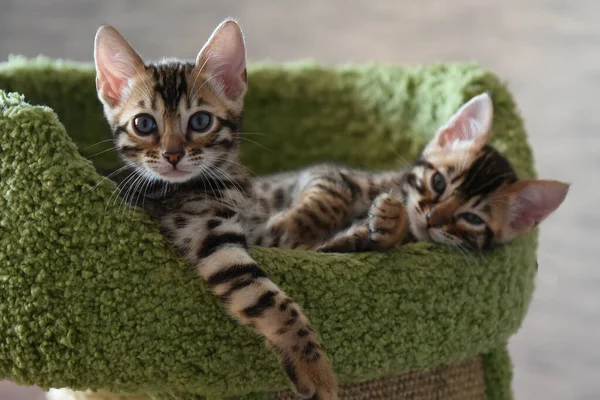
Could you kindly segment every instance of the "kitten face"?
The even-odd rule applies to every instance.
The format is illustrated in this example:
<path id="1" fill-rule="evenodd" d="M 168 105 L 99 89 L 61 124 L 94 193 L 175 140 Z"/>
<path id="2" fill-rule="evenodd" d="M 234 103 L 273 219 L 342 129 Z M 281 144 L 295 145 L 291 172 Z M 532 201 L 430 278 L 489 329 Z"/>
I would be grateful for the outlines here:
<path id="1" fill-rule="evenodd" d="M 516 175 L 507 160 L 491 147 L 486 146 L 472 154 L 466 152 L 462 152 L 437 159 L 433 158 L 431 163 L 425 157 L 413 169 L 412 173 L 415 183 L 408 197 L 408 209 L 414 232 L 419 240 L 428 240 L 440 243 L 466 245 L 477 248 L 488 248 L 505 238 L 502 221 L 507 218 L 507 196 L 510 186 L 517 181 Z"/>
<path id="2" fill-rule="evenodd" d="M 241 32 L 235 21 L 227 20 L 219 26 L 198 55 L 195 63 L 168 60 L 146 66 L 139 56 L 114 28 L 105 26 L 100 28 L 96 36 L 95 56 L 98 93 L 108 120 L 113 130 L 116 147 L 122 158 L 144 176 L 173 183 L 184 182 L 199 176 L 223 178 L 224 166 L 236 159 L 239 145 L 239 138 L 236 132 L 243 110 L 243 99 L 246 89 L 245 49 Z"/>
<path id="3" fill-rule="evenodd" d="M 492 104 L 488 94 L 483 94 L 472 99 L 459 110 L 427 146 L 407 178 L 404 191 L 407 211 L 412 230 L 418 240 L 431 241 L 451 245 L 467 246 L 480 249 L 507 242 L 520 233 L 528 231 L 542 221 L 562 203 L 568 191 L 568 185 L 555 181 L 531 181 L 519 180 L 507 159 L 487 144 L 491 132 L 492 114 Z"/>

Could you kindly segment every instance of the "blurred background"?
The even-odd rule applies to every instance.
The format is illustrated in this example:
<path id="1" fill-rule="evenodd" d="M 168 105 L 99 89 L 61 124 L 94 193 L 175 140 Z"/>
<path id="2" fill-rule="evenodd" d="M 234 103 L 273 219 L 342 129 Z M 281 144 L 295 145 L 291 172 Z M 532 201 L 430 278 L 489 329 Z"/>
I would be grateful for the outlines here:
<path id="1" fill-rule="evenodd" d="M 566 203 L 542 225 L 539 255 L 539 268 L 535 298 L 522 328 L 510 343 L 515 369 L 514 387 L 517 399 L 600 399 L 600 271 L 598 267 L 600 240 L 600 213 L 594 209 L 600 205 L 600 145 L 598 96 L 600 89 L 600 2 L 592 0 L 484 0 L 420 1 L 394 0 L 369 1 L 345 0 L 278 2 L 263 0 L 248 1 L 154 0 L 2 0 L 0 15 L 0 60 L 6 60 L 10 53 L 35 57 L 39 54 L 82 61 L 92 61 L 94 33 L 99 24 L 114 24 L 146 59 L 170 56 L 193 58 L 218 23 L 227 15 L 238 18 L 246 36 L 249 61 L 285 61 L 308 57 L 327 65 L 351 62 L 425 63 L 441 61 L 476 61 L 495 72 L 508 82 L 525 118 L 540 177 L 563 180 L 573 184 Z M 0 384 L 0 400 L 30 400 L 41 398 L 34 388 L 24 389 L 5 382 Z"/>

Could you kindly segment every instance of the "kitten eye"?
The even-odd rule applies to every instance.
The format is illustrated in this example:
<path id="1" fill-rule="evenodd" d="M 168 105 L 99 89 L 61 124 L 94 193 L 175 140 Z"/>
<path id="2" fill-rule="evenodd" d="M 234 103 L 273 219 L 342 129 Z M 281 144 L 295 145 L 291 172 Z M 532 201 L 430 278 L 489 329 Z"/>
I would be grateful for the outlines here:
<path id="1" fill-rule="evenodd" d="M 460 218 L 464 219 L 467 222 L 473 225 L 479 225 L 484 224 L 484 223 L 483 219 L 478 216 L 474 214 L 469 212 L 465 212 L 460 215 Z"/>
<path id="2" fill-rule="evenodd" d="M 147 114 L 141 114 L 136 116 L 133 124 L 135 129 L 138 134 L 143 135 L 149 135 L 157 131 L 157 125 L 155 119 L 151 116 Z"/>
<path id="3" fill-rule="evenodd" d="M 446 187 L 446 184 L 444 176 L 439 172 L 436 172 L 432 177 L 431 181 L 431 185 L 434 190 L 438 193 L 441 194 L 445 191 Z"/>
<path id="4" fill-rule="evenodd" d="M 212 115 L 203 111 L 201 111 L 194 114 L 189 118 L 188 127 L 189 130 L 200 133 L 206 132 L 212 124 Z"/>

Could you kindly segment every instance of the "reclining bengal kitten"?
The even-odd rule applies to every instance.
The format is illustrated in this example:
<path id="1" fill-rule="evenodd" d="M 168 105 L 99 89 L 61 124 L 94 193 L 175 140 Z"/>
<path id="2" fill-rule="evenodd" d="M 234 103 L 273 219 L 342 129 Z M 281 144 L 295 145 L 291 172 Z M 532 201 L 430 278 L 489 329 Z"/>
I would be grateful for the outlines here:
<path id="1" fill-rule="evenodd" d="M 509 241 L 519 234 L 530 230 L 542 221 L 562 203 L 568 191 L 568 184 L 549 180 L 519 180 L 507 158 L 487 144 L 492 131 L 493 105 L 489 95 L 484 93 L 470 100 L 439 130 L 414 164 L 410 168 L 383 172 L 365 171 L 337 165 L 320 165 L 300 171 L 257 178 L 252 183 L 260 209 L 255 218 L 263 218 L 265 224 L 251 233 L 251 241 L 259 245 L 292 248 L 310 248 L 325 252 L 346 252 L 382 250 L 407 241 L 431 241 L 454 246 L 484 249 Z"/>
<path id="2" fill-rule="evenodd" d="M 299 305 L 293 302 L 266 274 L 249 255 L 247 233 L 250 228 L 241 214 L 252 205 L 250 181 L 238 161 L 239 137 L 238 129 L 243 112 L 243 101 L 247 86 L 244 39 L 238 25 L 233 20 L 225 20 L 214 32 L 193 63 L 172 59 L 146 64 L 120 34 L 113 27 L 105 26 L 98 30 L 95 41 L 96 84 L 106 117 L 112 129 L 116 148 L 128 168 L 119 171 L 124 178 L 116 178 L 127 200 L 143 205 L 150 215 L 158 221 L 166 235 L 205 280 L 208 285 L 238 321 L 261 334 L 279 357 L 298 394 L 303 398 L 333 400 L 338 399 L 336 380 L 317 336 Z"/>

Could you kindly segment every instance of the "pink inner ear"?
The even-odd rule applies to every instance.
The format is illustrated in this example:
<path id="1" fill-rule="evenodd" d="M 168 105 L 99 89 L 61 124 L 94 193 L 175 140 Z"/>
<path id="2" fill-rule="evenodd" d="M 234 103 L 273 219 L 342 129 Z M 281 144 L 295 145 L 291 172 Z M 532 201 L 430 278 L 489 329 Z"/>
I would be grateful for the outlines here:
<path id="1" fill-rule="evenodd" d="M 441 132 L 439 136 L 439 140 L 438 144 L 443 147 L 444 147 L 456 141 L 462 141 L 467 139 L 460 128 L 460 127 L 456 121 L 452 126 L 447 127 Z"/>
<path id="2" fill-rule="evenodd" d="M 448 147 L 456 143 L 464 142 L 464 144 L 482 144 L 486 142 L 490 132 L 493 113 L 493 108 L 491 100 L 488 94 L 484 93 L 473 98 L 463 105 L 450 119 L 448 123 L 439 130 L 436 139 L 433 143 L 441 147 Z"/>
<path id="3" fill-rule="evenodd" d="M 99 90 L 101 90 L 105 100 L 109 102 L 112 107 L 118 104 L 121 98 L 122 91 L 126 83 L 126 79 L 118 76 L 107 71 L 103 71 L 98 77 L 97 84 Z"/>
<path id="4" fill-rule="evenodd" d="M 552 210 L 546 209 L 538 209 L 535 204 L 523 199 L 520 203 L 520 211 L 518 208 L 511 218 L 511 227 L 518 230 L 524 230 L 531 229 L 536 226 L 548 216 Z"/>
<path id="5" fill-rule="evenodd" d="M 234 99 L 238 97 L 243 91 L 244 85 L 247 81 L 246 69 L 244 65 L 238 65 L 236 66 L 231 66 L 226 72 L 222 74 L 222 80 L 224 87 L 225 95 L 229 98 Z M 242 70 L 240 73 L 240 69 Z"/>
<path id="6" fill-rule="evenodd" d="M 552 181 L 532 181 L 519 191 L 513 201 L 511 208 L 511 227 L 517 230 L 526 230 L 531 229 L 536 226 L 549 216 L 552 212 L 556 210 L 564 200 L 568 191 L 568 185 L 560 182 Z"/>
<path id="7" fill-rule="evenodd" d="M 201 51 L 197 58 L 197 65 L 204 69 L 219 82 L 222 84 L 223 91 L 226 96 L 231 99 L 237 99 L 245 90 L 247 79 L 245 55 L 245 47 L 241 31 L 236 23 L 232 21 L 226 21 L 217 28 L 209 41 Z"/>
<path id="8" fill-rule="evenodd" d="M 245 63 L 245 55 L 243 47 L 236 46 L 235 43 L 223 43 L 219 42 L 214 45 L 230 46 L 230 47 L 211 49 L 208 51 L 209 58 L 206 64 L 206 70 L 223 84 L 224 94 L 231 99 L 235 99 L 243 92 L 247 79 Z"/>
<path id="9" fill-rule="evenodd" d="M 112 107 L 118 104 L 122 99 L 122 93 L 128 83 L 130 77 L 134 76 L 144 69 L 144 65 L 142 59 L 120 34 L 113 28 L 109 26 L 103 26 L 97 31 L 95 42 L 94 55 L 97 74 L 96 84 L 102 100 L 107 104 Z"/>

